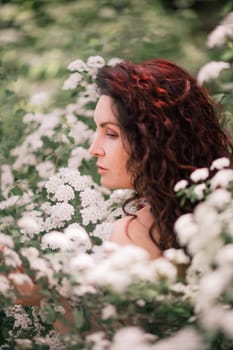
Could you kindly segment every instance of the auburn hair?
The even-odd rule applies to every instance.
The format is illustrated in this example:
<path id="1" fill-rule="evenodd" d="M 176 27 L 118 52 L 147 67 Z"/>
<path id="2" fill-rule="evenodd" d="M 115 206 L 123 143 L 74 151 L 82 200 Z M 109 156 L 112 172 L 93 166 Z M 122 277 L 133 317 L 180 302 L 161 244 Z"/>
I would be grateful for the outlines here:
<path id="1" fill-rule="evenodd" d="M 227 156 L 232 160 L 232 142 L 230 136 L 222 128 L 216 115 L 215 103 L 208 95 L 204 88 L 200 87 L 192 76 L 174 63 L 161 59 L 153 59 L 138 64 L 128 61 L 123 61 L 113 66 L 103 66 L 98 71 L 96 79 L 97 88 L 100 95 L 106 95 L 112 98 L 116 112 L 116 117 L 119 123 L 130 154 L 127 169 L 132 177 L 137 198 L 144 197 L 149 204 L 154 218 L 154 223 L 150 230 L 151 239 L 161 250 L 179 246 L 173 228 L 175 220 L 190 208 L 181 208 L 174 192 L 174 185 L 180 180 L 189 177 L 191 172 L 198 168 L 211 166 L 212 161 L 220 157 Z M 159 241 L 155 239 L 155 229 L 159 234 Z"/>

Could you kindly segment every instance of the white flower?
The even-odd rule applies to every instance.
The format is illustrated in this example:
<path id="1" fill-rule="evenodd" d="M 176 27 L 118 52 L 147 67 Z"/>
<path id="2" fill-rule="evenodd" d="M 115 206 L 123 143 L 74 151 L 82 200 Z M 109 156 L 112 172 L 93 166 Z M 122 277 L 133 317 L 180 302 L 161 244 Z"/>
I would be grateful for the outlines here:
<path id="1" fill-rule="evenodd" d="M 70 90 L 75 89 L 82 80 L 82 75 L 80 73 L 76 72 L 77 73 L 72 73 L 67 80 L 66 79 L 63 85 L 63 89 L 66 90 Z"/>
<path id="2" fill-rule="evenodd" d="M 87 207 L 81 209 L 80 212 L 82 217 L 83 225 L 87 226 L 90 223 L 96 224 L 99 220 L 102 220 L 106 218 L 108 214 L 108 210 L 107 210 L 105 202 L 104 201 L 101 203 L 97 203 Z"/>
<path id="3" fill-rule="evenodd" d="M 21 260 L 19 256 L 16 252 L 9 248 L 5 247 L 5 249 L 3 251 L 4 261 L 5 265 L 11 267 L 15 268 L 21 266 L 22 264 Z"/>
<path id="4" fill-rule="evenodd" d="M 48 193 L 55 193 L 58 189 L 60 186 L 64 185 L 63 181 L 56 175 L 54 175 L 49 178 L 48 182 L 46 182 L 45 187 L 46 188 Z"/>
<path id="5" fill-rule="evenodd" d="M 102 246 L 104 250 L 107 255 L 112 254 L 114 252 L 118 251 L 121 247 L 120 245 L 114 242 L 110 241 L 106 240 L 108 241 L 103 242 Z"/>
<path id="6" fill-rule="evenodd" d="M 34 247 L 30 247 L 26 248 L 22 248 L 21 250 L 21 254 L 27 258 L 29 260 L 33 260 L 39 257 L 39 251 Z"/>
<path id="7" fill-rule="evenodd" d="M 154 350 L 204 350 L 206 347 L 204 343 L 203 344 L 202 339 L 198 332 L 190 327 L 188 328 L 184 328 L 177 332 L 173 335 L 166 338 L 157 342 L 156 343 L 152 348 Z"/>
<path id="8" fill-rule="evenodd" d="M 9 281 L 5 276 L 1 275 L 0 276 L 0 293 L 4 295 L 6 298 L 9 294 L 9 290 L 12 288 Z"/>
<path id="9" fill-rule="evenodd" d="M 208 168 L 200 168 L 198 169 L 197 169 L 191 173 L 190 178 L 194 183 L 198 182 L 202 180 L 206 180 L 208 178 L 209 174 Z"/>
<path id="10" fill-rule="evenodd" d="M 135 264 L 135 263 L 140 262 L 147 261 L 149 258 L 149 253 L 141 247 L 133 245 L 126 245 L 121 247 L 114 252 L 112 254 L 109 258 L 108 260 L 111 265 L 115 268 L 120 269 L 124 269 L 126 265 L 129 268 Z"/>
<path id="11" fill-rule="evenodd" d="M 216 262 L 217 262 L 219 266 L 223 266 L 223 268 L 225 264 L 226 265 L 232 266 L 233 262 L 233 243 L 223 246 L 217 253 L 216 258 Z"/>
<path id="12" fill-rule="evenodd" d="M 26 312 L 22 306 L 18 305 L 14 306 L 14 315 L 13 313 L 14 321 L 14 328 L 18 328 L 20 329 L 27 330 L 28 331 L 32 326 L 32 321 L 29 316 Z"/>
<path id="13" fill-rule="evenodd" d="M 233 170 L 231 169 L 223 169 L 221 170 L 220 170 L 215 174 L 211 180 L 211 188 L 214 189 L 215 189 L 220 186 L 221 187 L 227 188 L 229 184 L 229 183 L 233 181 Z"/>
<path id="14" fill-rule="evenodd" d="M 31 104 L 35 106 L 41 106 L 47 103 L 49 98 L 48 92 L 42 91 L 35 93 L 31 96 L 30 101 Z"/>
<path id="15" fill-rule="evenodd" d="M 114 289 L 116 292 L 121 293 L 125 292 L 125 291 L 130 284 L 131 284 L 132 280 L 128 273 L 127 272 L 114 270 L 109 264 L 103 264 L 102 262 L 102 264 L 92 271 L 90 271 L 87 277 L 87 281 L 95 286 L 95 285 L 100 286 L 110 287 Z"/>
<path id="16" fill-rule="evenodd" d="M 69 184 L 77 191 L 81 191 L 88 187 L 92 186 L 93 185 L 93 181 L 91 177 L 87 175 L 84 175 L 80 176 L 75 176 L 69 179 Z"/>
<path id="17" fill-rule="evenodd" d="M 12 249 L 14 248 L 14 242 L 12 238 L 13 237 L 11 237 L 8 235 L 1 233 L 0 234 L 0 246 L 3 245 L 1 246 L 6 246 Z"/>
<path id="18" fill-rule="evenodd" d="M 131 326 L 127 327 L 122 328 L 115 333 L 112 344 L 110 350 L 126 350 L 130 349 L 139 350 L 148 350 L 152 349 L 152 347 L 149 342 L 149 341 L 154 340 L 155 337 L 153 335 L 144 333 L 144 331 L 138 327 Z M 154 350 L 154 345 L 153 348 Z"/>
<path id="19" fill-rule="evenodd" d="M 226 157 L 221 157 L 223 158 L 219 158 L 213 161 L 211 165 L 210 170 L 214 170 L 215 169 L 219 170 L 225 167 L 229 167 L 230 165 L 230 160 Z"/>
<path id="20" fill-rule="evenodd" d="M 30 235 L 34 235 L 32 234 L 37 233 L 40 231 L 40 226 L 36 220 L 32 217 L 30 215 L 24 214 L 18 221 L 17 223 L 20 228 L 26 233 Z"/>
<path id="21" fill-rule="evenodd" d="M 72 123 L 70 129 L 69 136 L 73 138 L 75 144 L 83 144 L 87 141 L 90 142 L 90 139 L 93 133 L 93 131 L 92 130 L 88 128 L 86 124 L 80 121 L 76 121 Z M 83 153 L 85 152 L 83 151 L 89 152 L 82 146 L 78 147 L 80 148 L 74 149 L 72 150 L 71 154 L 74 155 L 81 152 L 82 149 Z"/>
<path id="22" fill-rule="evenodd" d="M 94 350 L 103 350 L 108 349 L 110 350 L 110 341 L 106 339 L 105 338 L 105 334 L 106 333 L 98 331 L 100 332 L 95 332 L 88 335 L 86 337 L 87 342 L 92 343 L 92 345 L 91 349 Z"/>
<path id="23" fill-rule="evenodd" d="M 174 228 L 177 233 L 178 238 L 181 245 L 185 245 L 189 243 L 193 236 L 195 236 L 198 232 L 198 227 L 196 223 L 194 221 L 192 214 L 188 213 L 181 216 L 177 219 L 175 223 Z"/>
<path id="24" fill-rule="evenodd" d="M 72 241 L 63 233 L 56 231 L 51 231 L 43 236 L 42 239 L 42 244 L 44 248 L 60 249 L 60 250 L 64 251 L 68 250 L 72 250 L 74 249 L 74 245 Z"/>
<path id="25" fill-rule="evenodd" d="M 14 220 L 12 216 L 8 215 L 9 216 L 2 216 L 1 219 L 1 224 L 4 226 L 8 226 L 14 224 Z"/>
<path id="26" fill-rule="evenodd" d="M 119 58 L 115 57 L 117 58 L 114 57 L 114 58 L 109 59 L 107 63 L 107 65 L 112 66 L 114 66 L 122 62 L 123 62 L 123 60 Z"/>
<path id="27" fill-rule="evenodd" d="M 59 171 L 58 175 L 60 179 L 64 182 L 69 184 L 70 186 L 74 187 L 75 191 L 79 191 L 84 190 L 84 189 L 93 185 L 93 181 L 91 177 L 86 175 L 81 175 L 79 171 L 74 169 L 65 168 L 61 168 Z"/>
<path id="28" fill-rule="evenodd" d="M 49 202 L 43 202 L 40 207 L 41 212 L 42 212 L 48 215 L 49 214 L 51 214 L 51 210 L 52 204 Z"/>
<path id="29" fill-rule="evenodd" d="M 53 275 L 54 272 L 49 265 L 45 258 L 41 258 L 37 257 L 39 258 L 31 259 L 29 260 L 30 266 L 30 268 L 37 272 L 36 273 L 35 279 L 37 280 L 41 278 L 41 277 L 45 277 L 49 280 L 48 281 L 49 286 L 54 287 L 58 281 L 54 280 Z M 42 248 L 43 250 L 43 245 Z"/>
<path id="30" fill-rule="evenodd" d="M 109 304 L 105 306 L 102 310 L 101 317 L 103 320 L 107 320 L 107 319 L 116 317 L 117 313 L 116 314 L 116 309 L 114 305 Z"/>
<path id="31" fill-rule="evenodd" d="M 0 210 L 7 209 L 12 206 L 13 206 L 17 205 L 20 201 L 20 196 L 15 195 L 10 197 L 6 200 L 0 202 Z"/>
<path id="32" fill-rule="evenodd" d="M 133 191 L 132 190 L 124 189 L 117 189 L 119 190 L 115 190 L 111 193 L 110 194 L 109 203 L 121 203 L 125 201 L 128 198 L 133 195 Z"/>
<path id="33" fill-rule="evenodd" d="M 88 69 L 86 63 L 80 59 L 76 59 L 78 60 L 73 61 L 69 64 L 67 68 L 68 68 L 68 70 L 72 71 L 76 71 L 80 72 L 87 71 Z"/>
<path id="34" fill-rule="evenodd" d="M 77 229 L 74 225 L 76 224 L 73 224 L 73 228 L 72 225 L 70 225 L 64 230 L 64 234 L 80 248 L 83 247 L 84 250 L 86 250 L 90 249 L 92 245 L 88 234 L 87 233 L 82 227 L 78 228 Z"/>
<path id="35" fill-rule="evenodd" d="M 187 286 L 185 284 L 178 282 L 176 283 L 171 285 L 170 290 L 175 293 L 182 294 L 184 294 L 185 295 L 187 290 Z"/>
<path id="36" fill-rule="evenodd" d="M 231 26 L 222 25 L 220 24 L 208 35 L 207 42 L 207 47 L 211 48 L 216 47 L 222 46 L 225 42 L 227 38 L 233 38 L 233 25 Z"/>
<path id="37" fill-rule="evenodd" d="M 166 259 L 162 257 L 160 257 L 152 262 L 151 264 L 155 270 L 156 273 L 160 279 L 165 279 L 171 282 L 173 282 L 176 280 L 177 274 L 177 270 L 174 264 L 173 264 Z"/>
<path id="38" fill-rule="evenodd" d="M 80 196 L 82 207 L 87 207 L 93 204 L 97 203 L 101 206 L 104 200 L 101 194 L 95 190 L 90 188 L 89 188 L 84 189 L 80 194 Z"/>
<path id="39" fill-rule="evenodd" d="M 144 307 L 146 304 L 145 300 L 141 299 L 140 299 L 136 301 L 136 304 L 141 307 Z"/>
<path id="40" fill-rule="evenodd" d="M 72 217 L 74 214 L 74 208 L 71 204 L 65 203 L 57 203 L 56 205 L 52 206 L 51 211 L 51 217 L 53 220 L 57 220 L 62 222 L 65 221 L 69 221 Z"/>
<path id="41" fill-rule="evenodd" d="M 17 286 L 27 284 L 29 288 L 34 286 L 33 282 L 29 276 L 25 274 L 16 272 L 18 273 L 10 273 L 9 276 L 9 280 L 10 280 Z M 28 291 L 25 291 L 25 295 L 26 293 Z"/>
<path id="42" fill-rule="evenodd" d="M 79 168 L 82 164 L 83 160 L 89 160 L 92 158 L 88 151 L 81 147 L 79 147 L 77 148 L 71 152 L 71 155 L 68 161 L 68 167 L 71 169 L 75 169 Z"/>
<path id="43" fill-rule="evenodd" d="M 206 184 L 204 183 L 202 183 L 197 185 L 193 188 L 195 189 L 193 190 L 199 200 L 203 199 L 204 197 L 204 193 L 206 189 Z"/>
<path id="44" fill-rule="evenodd" d="M 201 280 L 200 282 L 200 286 L 198 296 L 197 307 L 204 308 L 204 309 L 208 308 L 209 304 L 215 301 L 222 294 L 230 280 L 232 276 L 230 269 L 227 269 L 226 266 L 221 269 L 219 269 L 204 275 Z"/>
<path id="45" fill-rule="evenodd" d="M 227 39 L 233 39 L 233 12 L 231 12 L 227 14 L 227 15 L 223 20 L 215 29 L 209 33 L 207 40 L 207 45 L 209 48 L 218 47 L 223 45 Z"/>
<path id="46" fill-rule="evenodd" d="M 197 78 L 198 83 L 202 85 L 205 82 L 215 79 L 220 75 L 221 71 L 225 69 L 229 69 L 231 67 L 230 63 L 222 61 L 211 61 L 206 64 L 200 69 L 198 73 Z"/>
<path id="47" fill-rule="evenodd" d="M 90 68 L 99 68 L 105 65 L 105 60 L 100 56 L 90 56 L 87 61 L 87 66 Z"/>
<path id="48" fill-rule="evenodd" d="M 220 326 L 222 330 L 226 335 L 232 339 L 233 339 L 233 312 L 232 310 L 228 310 L 224 312 L 221 319 L 219 320 L 220 322 Z"/>
<path id="49" fill-rule="evenodd" d="M 58 201 L 69 202 L 67 201 L 71 200 L 75 198 L 75 196 L 74 192 L 71 186 L 67 185 L 62 185 L 60 186 L 59 186 L 54 195 L 54 198 Z"/>
<path id="50" fill-rule="evenodd" d="M 220 233 L 222 228 L 222 224 L 220 220 L 220 218 L 216 209 L 207 202 L 205 201 L 196 206 L 194 212 L 194 217 L 195 221 L 199 226 L 199 236 L 203 236 L 200 234 L 202 231 L 203 235 L 205 231 L 207 232 L 206 237 L 210 237 L 210 234 L 212 238 Z"/>
<path id="51" fill-rule="evenodd" d="M 188 181 L 184 179 L 183 179 L 179 181 L 175 184 L 174 189 L 174 191 L 177 192 L 187 187 L 188 183 Z"/>
<path id="52" fill-rule="evenodd" d="M 38 172 L 40 177 L 44 179 L 46 179 L 53 175 L 55 171 L 55 165 L 50 161 L 45 161 L 36 165 L 36 169 Z"/>
<path id="53" fill-rule="evenodd" d="M 225 208 L 224 207 L 228 204 L 229 204 L 232 198 L 231 195 L 231 193 L 225 189 L 221 188 L 217 188 L 215 191 L 210 194 L 207 200 L 208 202 L 209 203 L 219 209 Z"/>
<path id="54" fill-rule="evenodd" d="M 96 225 L 96 226 L 93 232 L 92 231 L 92 236 L 98 237 L 99 238 L 103 241 L 106 241 L 110 236 L 112 232 L 113 228 L 113 223 L 111 222 L 103 222 L 103 223 Z"/>
<path id="55" fill-rule="evenodd" d="M 175 264 L 188 264 L 190 260 L 191 259 L 187 256 L 183 250 L 184 249 L 177 249 L 171 248 L 164 251 L 164 257 L 170 261 Z"/>
<path id="56" fill-rule="evenodd" d="M 2 192 L 8 188 L 9 186 L 13 185 L 14 181 L 14 177 L 10 166 L 6 164 L 3 164 L 0 169 L 0 180 L 1 188 Z"/>
<path id="57" fill-rule="evenodd" d="M 71 271 L 76 273 L 77 272 L 88 270 L 90 270 L 95 267 L 95 263 L 91 255 L 89 254 L 84 253 L 80 253 L 76 256 L 72 257 L 69 263 L 69 266 Z"/>

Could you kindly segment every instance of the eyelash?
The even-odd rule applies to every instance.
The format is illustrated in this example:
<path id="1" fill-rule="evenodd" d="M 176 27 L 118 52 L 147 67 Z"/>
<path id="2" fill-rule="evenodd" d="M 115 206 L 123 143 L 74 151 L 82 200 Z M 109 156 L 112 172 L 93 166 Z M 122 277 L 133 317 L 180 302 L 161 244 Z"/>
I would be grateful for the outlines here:
<path id="1" fill-rule="evenodd" d="M 108 136 L 111 138 L 116 138 L 119 136 L 115 133 L 110 131 L 107 131 L 106 134 Z"/>

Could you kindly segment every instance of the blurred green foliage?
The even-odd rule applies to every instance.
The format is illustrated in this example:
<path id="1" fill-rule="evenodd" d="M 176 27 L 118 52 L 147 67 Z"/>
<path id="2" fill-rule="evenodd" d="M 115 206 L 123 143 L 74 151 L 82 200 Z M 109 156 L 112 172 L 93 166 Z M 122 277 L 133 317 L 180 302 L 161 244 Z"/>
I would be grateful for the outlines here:
<path id="1" fill-rule="evenodd" d="M 50 98 L 43 108 L 58 107 L 65 105 L 67 96 L 66 92 L 61 91 L 62 83 L 66 76 L 66 67 L 69 62 L 77 58 L 85 59 L 93 55 L 100 55 L 106 58 L 117 57 L 139 61 L 153 57 L 161 57 L 173 60 L 195 74 L 200 66 L 208 60 L 209 53 L 205 46 L 206 35 L 218 22 L 221 17 L 230 9 L 232 1 L 204 0 L 206 1 L 190 0 L 61 0 L 56 1 L 40 0 L 0 0 L 0 55 L 1 59 L 0 106 L 0 137 L 2 153 L 7 156 L 7 149 L 13 146 L 20 138 L 23 127 L 20 121 L 22 110 L 32 111 L 33 107 L 30 103 L 30 97 L 34 94 L 44 91 Z"/>

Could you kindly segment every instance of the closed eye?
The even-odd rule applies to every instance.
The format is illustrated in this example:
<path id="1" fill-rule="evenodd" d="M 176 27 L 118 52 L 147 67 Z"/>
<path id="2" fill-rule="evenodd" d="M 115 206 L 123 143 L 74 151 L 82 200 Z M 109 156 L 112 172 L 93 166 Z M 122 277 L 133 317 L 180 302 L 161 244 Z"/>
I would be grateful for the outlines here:
<path id="1" fill-rule="evenodd" d="M 107 130 L 106 133 L 107 136 L 113 138 L 117 138 L 118 136 L 119 135 L 115 132 L 111 130 Z"/>

